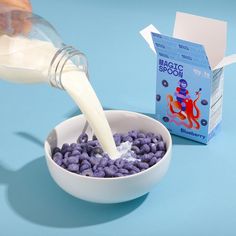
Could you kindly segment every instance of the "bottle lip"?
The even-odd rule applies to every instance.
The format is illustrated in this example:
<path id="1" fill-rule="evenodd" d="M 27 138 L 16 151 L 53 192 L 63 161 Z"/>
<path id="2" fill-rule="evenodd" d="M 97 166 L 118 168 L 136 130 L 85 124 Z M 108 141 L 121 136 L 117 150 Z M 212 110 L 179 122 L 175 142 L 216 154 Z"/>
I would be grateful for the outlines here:
<path id="1" fill-rule="evenodd" d="M 74 65 L 75 65 L 77 70 L 85 72 L 88 77 L 88 66 L 86 56 L 81 52 L 73 47 L 68 45 L 64 45 L 63 47 L 57 50 L 51 61 L 48 72 L 48 78 L 51 85 L 52 86 L 60 89 L 65 90 L 61 80 L 62 74 L 62 73 L 67 62 L 70 61 Z M 77 63 L 73 63 L 71 60 L 74 58 L 76 58 Z"/>

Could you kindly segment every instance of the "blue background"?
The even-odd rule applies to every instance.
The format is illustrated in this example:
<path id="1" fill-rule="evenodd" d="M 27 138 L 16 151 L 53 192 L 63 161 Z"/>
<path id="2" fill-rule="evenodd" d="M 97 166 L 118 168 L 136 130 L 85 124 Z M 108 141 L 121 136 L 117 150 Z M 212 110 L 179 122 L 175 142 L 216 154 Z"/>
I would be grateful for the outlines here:
<path id="1" fill-rule="evenodd" d="M 58 123 L 78 113 L 76 106 L 65 92 L 54 89 L 46 85 L 17 85 L 0 81 L 0 216 L 0 234 L 5 236 L 12 235 L 105 235 L 215 235 L 236 235 L 236 184 L 235 125 L 236 77 L 236 66 L 232 65 L 225 69 L 225 87 L 222 131 L 207 146 L 173 136 L 173 160 L 167 176 L 147 195 L 133 201 L 121 204 L 109 205 L 92 204 L 76 199 L 59 189 L 49 176 L 44 159 L 43 142 L 49 131 Z M 156 58 L 139 34 L 140 30 L 152 22 L 162 32 L 168 35 L 172 33 L 175 15 L 177 10 L 228 21 L 228 42 L 227 55 L 236 52 L 236 26 L 235 2 L 223 0 L 219 1 L 168 1 L 92 1 L 88 0 L 80 1 L 32 0 L 34 11 L 49 20 L 62 36 L 65 42 L 74 46 L 84 52 L 88 56 L 92 83 L 105 108 L 125 109 L 153 114 L 155 109 L 155 72 Z"/>

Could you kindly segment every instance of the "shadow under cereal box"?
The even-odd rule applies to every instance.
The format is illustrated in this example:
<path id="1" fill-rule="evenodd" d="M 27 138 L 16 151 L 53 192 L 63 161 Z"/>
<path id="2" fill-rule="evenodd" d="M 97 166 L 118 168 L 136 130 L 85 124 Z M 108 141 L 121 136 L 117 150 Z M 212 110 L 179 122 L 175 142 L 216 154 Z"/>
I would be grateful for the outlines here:
<path id="1" fill-rule="evenodd" d="M 236 55 L 224 57 L 226 46 L 227 23 L 226 22 L 193 15 L 179 12 L 177 12 L 175 22 L 173 37 L 166 36 L 162 34 L 151 24 L 140 32 L 151 48 L 156 53 L 157 59 L 156 100 L 156 119 L 162 122 L 168 128 L 171 133 L 206 144 L 218 131 L 221 123 L 222 117 L 223 85 L 223 67 L 236 61 Z"/>

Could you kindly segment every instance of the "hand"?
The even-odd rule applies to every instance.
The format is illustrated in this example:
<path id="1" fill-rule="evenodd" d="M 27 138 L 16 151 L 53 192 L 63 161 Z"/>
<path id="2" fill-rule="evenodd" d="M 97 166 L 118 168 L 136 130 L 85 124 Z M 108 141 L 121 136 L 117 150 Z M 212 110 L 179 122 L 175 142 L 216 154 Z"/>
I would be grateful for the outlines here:
<path id="1" fill-rule="evenodd" d="M 28 32 L 31 26 L 31 24 L 27 18 L 26 16 L 31 13 L 32 9 L 31 5 L 29 1 L 30 0 L 0 0 L 0 35 L 3 34 L 13 35 L 20 34 L 20 33 L 24 34 Z"/>

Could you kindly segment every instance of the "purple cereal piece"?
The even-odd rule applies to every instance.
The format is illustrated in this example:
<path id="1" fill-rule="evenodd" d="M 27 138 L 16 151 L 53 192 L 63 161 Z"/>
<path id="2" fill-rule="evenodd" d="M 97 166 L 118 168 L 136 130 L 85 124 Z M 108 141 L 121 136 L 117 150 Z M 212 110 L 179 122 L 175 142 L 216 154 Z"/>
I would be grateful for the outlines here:
<path id="1" fill-rule="evenodd" d="M 141 146 L 145 144 L 146 144 L 145 139 L 146 138 L 140 138 L 136 140 L 139 140 L 140 146 Z"/>
<path id="2" fill-rule="evenodd" d="M 139 133 L 135 130 L 131 130 L 133 131 L 128 132 L 128 135 L 134 139 L 136 139 L 138 134 Z"/>
<path id="3" fill-rule="evenodd" d="M 67 143 L 65 143 L 63 144 L 61 149 L 64 150 L 68 148 L 69 146 L 69 144 Z"/>
<path id="4" fill-rule="evenodd" d="M 115 174 L 118 170 L 118 167 L 115 165 L 110 165 L 109 167 Z"/>
<path id="5" fill-rule="evenodd" d="M 145 138 L 147 136 L 142 132 L 138 132 L 137 137 L 140 138 Z"/>
<path id="6" fill-rule="evenodd" d="M 140 158 L 142 162 L 148 162 L 152 159 L 151 158 L 149 154 L 143 154 L 145 155 L 141 156 L 141 158 Z"/>
<path id="7" fill-rule="evenodd" d="M 94 156 L 91 156 L 89 160 L 90 163 L 94 166 L 94 165 L 98 165 L 100 161 L 100 159 Z"/>
<path id="8" fill-rule="evenodd" d="M 163 141 L 162 135 L 158 134 L 156 134 L 155 137 L 158 141 Z"/>
<path id="9" fill-rule="evenodd" d="M 140 154 L 140 150 L 139 147 L 133 145 L 131 148 L 131 150 L 135 152 L 136 154 Z"/>
<path id="10" fill-rule="evenodd" d="M 149 145 L 152 153 L 156 153 L 157 149 L 157 148 L 156 144 L 152 143 Z"/>
<path id="11" fill-rule="evenodd" d="M 85 152 L 83 152 L 80 156 L 80 160 L 85 160 L 89 159 L 89 155 Z"/>
<path id="12" fill-rule="evenodd" d="M 114 165 L 114 160 L 109 159 L 107 165 L 109 166 Z"/>
<path id="13" fill-rule="evenodd" d="M 118 168 L 122 168 L 124 166 L 125 162 L 122 158 L 117 158 L 119 159 L 116 159 L 114 163 Z"/>
<path id="14" fill-rule="evenodd" d="M 161 158 L 165 155 L 165 151 L 157 151 L 155 154 L 155 155 L 157 158 Z"/>
<path id="15" fill-rule="evenodd" d="M 63 162 L 62 158 L 62 154 L 61 156 L 59 155 L 54 155 L 53 159 L 57 165 L 58 164 L 60 166 L 61 166 Z"/>
<path id="16" fill-rule="evenodd" d="M 61 151 L 61 149 L 59 147 L 55 147 L 52 151 L 52 155 L 53 155 L 58 152 L 59 154 Z"/>
<path id="17" fill-rule="evenodd" d="M 132 164 L 137 167 L 139 162 L 141 161 L 139 160 L 135 160 L 135 162 L 134 160 Z"/>
<path id="18" fill-rule="evenodd" d="M 82 153 L 78 150 L 76 149 L 74 149 L 71 154 L 72 156 L 79 155 Z"/>
<path id="19" fill-rule="evenodd" d="M 156 139 L 155 137 L 151 139 L 152 143 L 157 144 L 159 142 L 158 139 Z"/>
<path id="20" fill-rule="evenodd" d="M 101 155 L 105 158 L 110 159 L 109 155 L 106 153 L 104 153 Z"/>
<path id="21" fill-rule="evenodd" d="M 87 143 L 81 143 L 80 146 L 82 149 L 81 153 L 82 152 L 83 152 L 87 153 L 86 146 L 87 148 Z"/>
<path id="22" fill-rule="evenodd" d="M 114 174 L 114 177 L 120 177 L 125 176 L 121 173 L 118 172 Z"/>
<path id="23" fill-rule="evenodd" d="M 151 143 L 151 138 L 142 138 L 144 139 L 140 139 L 140 144 L 142 145 Z"/>
<path id="24" fill-rule="evenodd" d="M 155 154 L 151 152 L 149 153 L 148 154 L 149 158 L 151 159 Z"/>
<path id="25" fill-rule="evenodd" d="M 99 165 L 103 167 L 107 166 L 108 162 L 109 159 L 106 157 L 102 157 L 104 158 L 101 158 Z"/>
<path id="26" fill-rule="evenodd" d="M 98 165 L 97 170 L 103 170 L 105 168 L 103 167 Z"/>
<path id="27" fill-rule="evenodd" d="M 68 153 L 67 149 L 68 148 L 64 149 L 61 149 L 61 152 L 64 156 L 67 151 Z"/>
<path id="28" fill-rule="evenodd" d="M 90 163 L 88 164 L 81 164 L 79 169 L 81 173 L 84 171 L 84 170 L 89 169 L 91 168 L 91 164 Z"/>
<path id="29" fill-rule="evenodd" d="M 128 172 L 130 173 L 128 174 L 132 175 L 138 173 L 134 170 L 132 170 Z M 140 171 L 139 170 L 139 172 L 140 172 Z"/>
<path id="30" fill-rule="evenodd" d="M 142 153 L 149 153 L 150 152 L 150 148 L 148 144 L 143 144 L 145 145 L 141 146 L 140 151 Z"/>
<path id="31" fill-rule="evenodd" d="M 94 174 L 91 168 L 90 169 L 86 169 L 81 172 L 81 175 L 93 177 L 91 176 L 94 176 Z"/>
<path id="32" fill-rule="evenodd" d="M 161 141 L 159 143 L 158 141 L 157 147 L 158 151 L 166 151 L 166 147 L 165 142 Z"/>
<path id="33" fill-rule="evenodd" d="M 121 135 L 119 134 L 114 134 L 113 136 L 116 146 L 119 146 L 121 142 Z"/>
<path id="34" fill-rule="evenodd" d="M 146 135 L 146 137 L 151 138 L 152 138 L 156 135 L 152 132 L 148 132 Z"/>
<path id="35" fill-rule="evenodd" d="M 63 158 L 63 156 L 60 152 L 56 152 L 53 156 L 53 157 L 58 156 L 62 158 Z"/>
<path id="36" fill-rule="evenodd" d="M 75 150 L 79 150 L 78 151 L 82 152 L 83 149 L 80 144 L 77 144 L 75 148 Z"/>
<path id="37" fill-rule="evenodd" d="M 101 154 L 103 153 L 103 151 L 101 147 L 97 146 L 95 147 L 93 147 L 92 154 L 92 155 Z"/>
<path id="38" fill-rule="evenodd" d="M 94 173 L 94 175 L 92 176 L 97 177 L 102 177 L 100 178 L 105 177 L 105 172 L 102 170 L 95 170 Z"/>
<path id="39" fill-rule="evenodd" d="M 137 140 L 134 140 L 132 144 L 135 146 L 140 147 L 141 144 L 139 139 L 135 139 Z"/>
<path id="40" fill-rule="evenodd" d="M 155 156 L 150 160 L 149 165 L 150 166 L 152 166 L 156 164 L 157 162 L 157 158 Z"/>
<path id="41" fill-rule="evenodd" d="M 71 145 L 70 143 L 70 147 L 74 149 L 75 149 L 75 148 L 77 144 L 76 143 L 72 143 Z"/>
<path id="42" fill-rule="evenodd" d="M 136 173 L 140 172 L 140 169 L 134 165 L 132 166 L 132 170 L 136 172 Z"/>
<path id="43" fill-rule="evenodd" d="M 71 164 L 78 164 L 79 162 L 79 156 L 71 156 L 69 157 L 68 158 L 68 163 Z"/>
<path id="44" fill-rule="evenodd" d="M 66 149 L 68 153 L 69 152 L 72 152 L 73 150 L 74 149 L 70 146 Z"/>
<path id="45" fill-rule="evenodd" d="M 94 164 L 92 168 L 93 170 L 94 171 L 98 170 L 99 164 L 95 164 L 95 166 Z"/>
<path id="46" fill-rule="evenodd" d="M 91 163 L 90 162 L 88 158 L 88 160 L 86 159 L 85 159 L 81 161 L 81 165 L 86 164 L 90 166 L 91 168 Z"/>
<path id="47" fill-rule="evenodd" d="M 98 140 L 91 140 L 87 142 L 87 144 L 92 146 L 93 147 L 100 145 L 99 144 Z"/>
<path id="48" fill-rule="evenodd" d="M 137 159 L 138 158 L 138 154 L 133 151 L 129 151 L 130 155 L 134 158 Z"/>
<path id="49" fill-rule="evenodd" d="M 122 142 L 128 142 L 126 141 L 133 142 L 133 138 L 132 137 L 127 135 L 128 136 L 124 136 L 122 139 Z"/>
<path id="50" fill-rule="evenodd" d="M 63 160 L 63 164 L 66 166 L 68 166 L 68 157 L 64 157 Z"/>
<path id="51" fill-rule="evenodd" d="M 140 170 L 143 169 L 148 169 L 149 168 L 149 164 L 145 162 L 139 162 L 137 165 Z"/>
<path id="52" fill-rule="evenodd" d="M 124 175 L 124 174 L 128 174 L 130 172 L 126 169 L 122 168 L 118 170 L 118 172 Z"/>
<path id="53" fill-rule="evenodd" d="M 86 147 L 86 151 L 89 153 L 91 153 L 93 151 L 94 147 L 91 145 L 87 145 Z"/>
<path id="54" fill-rule="evenodd" d="M 71 154 L 72 153 L 68 151 L 68 153 L 67 151 L 64 155 L 64 158 L 68 158 Z"/>
<path id="55" fill-rule="evenodd" d="M 79 169 L 79 165 L 77 164 L 69 164 L 67 168 L 69 171 L 73 172 L 77 172 Z"/>
<path id="56" fill-rule="evenodd" d="M 78 143 L 87 143 L 88 139 L 88 135 L 86 133 L 82 133 L 79 137 L 78 139 Z"/>
<path id="57" fill-rule="evenodd" d="M 145 140 L 147 144 L 151 143 L 151 138 L 150 137 L 146 137 Z"/>
<path id="58" fill-rule="evenodd" d="M 123 168 L 128 170 L 129 171 L 133 169 L 133 164 L 129 162 L 128 162 L 124 164 Z"/>
<path id="59" fill-rule="evenodd" d="M 106 167 L 104 168 L 105 176 L 107 177 L 111 177 L 117 172 L 114 172 L 112 168 L 108 167 Z"/>

